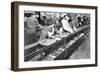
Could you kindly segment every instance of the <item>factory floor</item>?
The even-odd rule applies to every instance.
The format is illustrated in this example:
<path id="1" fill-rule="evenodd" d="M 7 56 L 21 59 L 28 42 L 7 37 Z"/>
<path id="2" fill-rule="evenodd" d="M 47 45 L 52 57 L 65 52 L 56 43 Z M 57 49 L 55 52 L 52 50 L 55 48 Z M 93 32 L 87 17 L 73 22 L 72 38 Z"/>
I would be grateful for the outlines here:
<path id="1" fill-rule="evenodd" d="M 90 34 L 88 33 L 85 37 L 86 40 L 82 42 L 82 43 L 74 52 L 70 57 L 69 59 L 89 59 L 90 57 Z"/>

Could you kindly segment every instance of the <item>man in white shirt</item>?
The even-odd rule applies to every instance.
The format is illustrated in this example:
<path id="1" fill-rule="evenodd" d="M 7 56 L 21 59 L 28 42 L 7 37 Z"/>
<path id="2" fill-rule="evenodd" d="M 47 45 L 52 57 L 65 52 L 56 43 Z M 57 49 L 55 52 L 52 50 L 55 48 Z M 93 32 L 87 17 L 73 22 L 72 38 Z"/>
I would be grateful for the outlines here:
<path id="1" fill-rule="evenodd" d="M 69 19 L 70 18 L 66 15 L 65 15 L 61 22 L 62 24 L 62 26 L 63 30 L 68 32 L 73 33 L 74 32 L 70 25 L 68 21 Z"/>

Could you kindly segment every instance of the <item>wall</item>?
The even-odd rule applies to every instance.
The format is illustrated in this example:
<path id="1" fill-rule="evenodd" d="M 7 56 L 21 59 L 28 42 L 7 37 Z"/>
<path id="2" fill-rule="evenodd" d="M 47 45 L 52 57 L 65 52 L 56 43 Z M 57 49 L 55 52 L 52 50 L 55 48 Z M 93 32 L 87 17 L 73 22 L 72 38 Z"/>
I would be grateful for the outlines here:
<path id="1" fill-rule="evenodd" d="M 10 70 L 10 62 L 11 56 L 10 58 L 11 50 L 11 37 L 10 39 L 11 35 L 10 37 L 11 33 L 11 16 L 10 7 L 11 9 L 10 3 L 15 0 L 0 0 L 0 73 L 14 73 L 14 72 Z M 99 63 L 98 67 L 92 67 L 80 68 L 66 69 L 62 69 L 48 70 L 32 71 L 26 71 L 25 73 L 34 73 L 32 72 L 37 73 L 43 73 L 41 72 L 46 73 L 58 73 L 56 72 L 63 73 L 86 73 L 84 72 L 91 73 L 99 73 L 100 71 L 100 61 Z M 70 4 L 85 5 L 91 5 L 98 6 L 99 8 L 97 9 L 100 9 L 100 4 L 99 6 L 99 4 L 100 0 L 20 0 L 23 1 L 40 2 L 51 3 L 55 3 Z M 98 47 L 98 55 L 100 55 L 100 50 Z M 99 13 L 98 15 L 98 19 L 100 18 L 99 15 L 100 17 Z M 99 57 L 98 60 L 99 62 L 100 60 L 100 59 Z M 98 27 L 99 29 L 100 25 L 98 25 Z M 100 34 L 97 36 L 100 37 Z M 97 40 L 100 42 L 100 39 Z M 98 24 L 100 23 L 100 22 L 99 20 Z M 100 10 L 97 11 L 99 11 L 98 13 L 100 12 Z M 100 29 L 98 30 L 99 32 L 100 30 Z M 23 73 L 25 72 L 21 72 Z"/>

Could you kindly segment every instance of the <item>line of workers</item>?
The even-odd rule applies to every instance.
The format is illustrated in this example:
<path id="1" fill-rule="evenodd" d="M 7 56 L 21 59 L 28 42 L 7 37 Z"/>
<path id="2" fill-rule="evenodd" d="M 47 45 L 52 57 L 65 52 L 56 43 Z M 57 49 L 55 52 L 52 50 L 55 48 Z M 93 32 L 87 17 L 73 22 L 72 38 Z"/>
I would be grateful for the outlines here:
<path id="1" fill-rule="evenodd" d="M 41 12 L 34 12 L 32 13 L 25 13 L 24 16 L 25 16 L 24 19 L 25 17 L 24 22 L 25 25 L 24 30 L 25 28 L 24 32 L 25 38 L 24 36 L 25 44 L 26 45 L 39 41 L 40 41 L 47 38 L 53 38 L 51 37 L 57 34 L 60 34 L 65 32 L 72 33 L 73 33 L 78 30 L 76 29 L 84 25 L 88 25 L 90 21 L 90 20 L 89 16 L 84 15 L 80 14 L 64 13 L 57 13 Z"/>

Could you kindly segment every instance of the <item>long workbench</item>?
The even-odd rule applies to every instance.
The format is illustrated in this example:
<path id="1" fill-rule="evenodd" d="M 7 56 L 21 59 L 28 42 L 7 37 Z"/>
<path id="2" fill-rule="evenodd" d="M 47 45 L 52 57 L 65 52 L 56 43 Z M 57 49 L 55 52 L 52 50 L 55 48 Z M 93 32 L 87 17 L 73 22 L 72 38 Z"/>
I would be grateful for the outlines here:
<path id="1" fill-rule="evenodd" d="M 58 40 L 52 39 L 55 41 L 49 45 L 44 45 L 40 43 L 40 41 L 34 44 L 31 44 L 27 46 L 25 46 L 24 55 L 24 60 L 27 61 L 43 61 L 47 60 L 45 61 L 49 60 L 47 61 L 52 60 L 59 60 L 68 59 L 73 52 L 74 52 L 76 47 L 77 47 L 85 40 L 84 35 L 85 37 L 86 33 L 88 33 L 90 29 L 90 27 L 90 26 L 88 25 L 84 26 L 78 29 L 77 30 L 75 33 L 69 35 L 68 33 L 67 36 L 62 37 L 60 40 Z"/>

